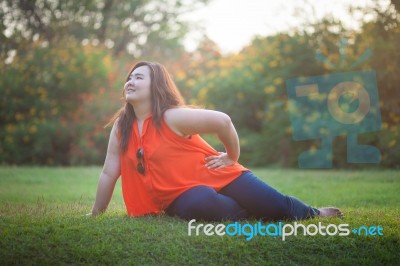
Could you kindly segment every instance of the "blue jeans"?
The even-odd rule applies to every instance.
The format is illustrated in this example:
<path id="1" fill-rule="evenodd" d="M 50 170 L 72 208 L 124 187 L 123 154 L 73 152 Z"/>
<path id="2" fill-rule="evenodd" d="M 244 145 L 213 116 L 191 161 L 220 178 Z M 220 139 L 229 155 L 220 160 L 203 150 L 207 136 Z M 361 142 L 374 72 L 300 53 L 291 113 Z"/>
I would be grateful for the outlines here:
<path id="1" fill-rule="evenodd" d="M 282 194 L 261 180 L 250 171 L 244 171 L 240 176 L 217 192 L 212 188 L 208 186 L 196 186 L 189 189 L 176 198 L 168 207 L 165 211 L 166 215 L 175 216 L 189 220 L 194 219 L 208 221 L 237 220 L 252 218 L 267 221 L 292 220 L 298 220 L 310 218 L 319 214 L 319 210 L 304 203 L 298 199 L 292 196 Z"/>

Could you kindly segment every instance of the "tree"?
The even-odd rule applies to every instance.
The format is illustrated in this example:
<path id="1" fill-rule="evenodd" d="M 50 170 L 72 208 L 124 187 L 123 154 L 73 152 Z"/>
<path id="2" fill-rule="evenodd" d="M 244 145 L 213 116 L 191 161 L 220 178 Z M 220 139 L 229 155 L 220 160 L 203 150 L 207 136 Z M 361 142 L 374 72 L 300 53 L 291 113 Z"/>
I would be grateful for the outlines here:
<path id="1" fill-rule="evenodd" d="M 21 49 L 20 43 L 28 43 L 38 39 L 47 44 L 59 43 L 66 35 L 84 43 L 102 44 L 111 49 L 115 56 L 127 51 L 137 57 L 142 56 L 150 56 L 153 50 L 145 49 L 150 45 L 164 48 L 158 50 L 159 56 L 169 56 L 178 46 L 182 47 L 181 41 L 188 29 L 188 23 L 181 20 L 181 14 L 188 12 L 208 2 L 208 0 L 195 0 L 191 1 L 175 0 L 164 1 L 160 0 L 132 0 L 128 1 L 106 0 L 1 0 L 0 5 L 0 53 L 4 58 L 8 52 Z"/>
<path id="2" fill-rule="evenodd" d="M 91 115 L 85 107 L 90 106 L 93 99 L 93 92 L 101 90 L 108 82 L 108 74 L 112 68 L 110 57 L 101 49 L 95 47 L 87 46 L 83 49 L 72 40 L 56 47 L 35 47 L 22 58 L 17 54 L 12 64 L 6 64 L 1 61 L 2 77 L 0 81 L 0 92 L 3 96 L 0 101 L 0 153 L 0 161 L 12 164 L 70 164 L 73 157 L 71 153 L 71 145 L 76 144 L 98 123 L 106 121 L 100 119 L 99 115 L 105 107 L 100 108 L 93 113 L 98 116 Z"/>

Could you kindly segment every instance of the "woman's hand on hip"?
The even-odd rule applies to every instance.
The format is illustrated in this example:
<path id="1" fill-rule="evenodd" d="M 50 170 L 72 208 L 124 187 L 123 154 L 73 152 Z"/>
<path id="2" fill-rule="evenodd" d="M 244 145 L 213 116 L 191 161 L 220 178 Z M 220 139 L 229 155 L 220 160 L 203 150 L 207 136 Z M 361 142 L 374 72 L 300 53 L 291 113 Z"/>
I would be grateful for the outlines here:
<path id="1" fill-rule="evenodd" d="M 236 162 L 230 158 L 229 157 L 226 152 L 219 152 L 219 155 L 213 155 L 205 158 L 206 163 L 207 162 L 205 165 L 208 169 L 212 169 L 217 170 L 223 168 L 227 166 L 233 165 Z"/>

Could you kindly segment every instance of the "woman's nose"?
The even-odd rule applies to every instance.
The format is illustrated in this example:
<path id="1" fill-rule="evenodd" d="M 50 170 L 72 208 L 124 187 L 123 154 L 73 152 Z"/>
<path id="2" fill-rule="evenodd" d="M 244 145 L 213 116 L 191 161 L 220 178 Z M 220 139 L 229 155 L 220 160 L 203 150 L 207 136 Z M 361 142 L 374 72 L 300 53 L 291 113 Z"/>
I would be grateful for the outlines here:
<path id="1" fill-rule="evenodd" d="M 133 80 L 128 80 L 130 81 L 126 82 L 125 87 L 126 88 L 129 86 L 133 86 L 134 88 L 135 84 Z"/>

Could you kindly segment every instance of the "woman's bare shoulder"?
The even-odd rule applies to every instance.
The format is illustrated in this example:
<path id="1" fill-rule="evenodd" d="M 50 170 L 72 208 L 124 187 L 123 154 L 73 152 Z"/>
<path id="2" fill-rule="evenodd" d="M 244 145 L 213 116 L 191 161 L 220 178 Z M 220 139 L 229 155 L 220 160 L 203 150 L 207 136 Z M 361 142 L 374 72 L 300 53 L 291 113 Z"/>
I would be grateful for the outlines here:
<path id="1" fill-rule="evenodd" d="M 178 119 L 188 114 L 189 111 L 190 113 L 190 108 L 184 107 L 175 107 L 169 109 L 164 112 L 164 119 L 169 123 L 174 122 Z"/>
<path id="2" fill-rule="evenodd" d="M 182 121 L 190 115 L 191 111 L 192 108 L 184 107 L 176 107 L 168 109 L 164 113 L 164 119 L 167 125 L 177 134 L 184 137 L 188 136 L 182 132 L 182 131 L 178 129 L 180 124 L 182 124 Z"/>

